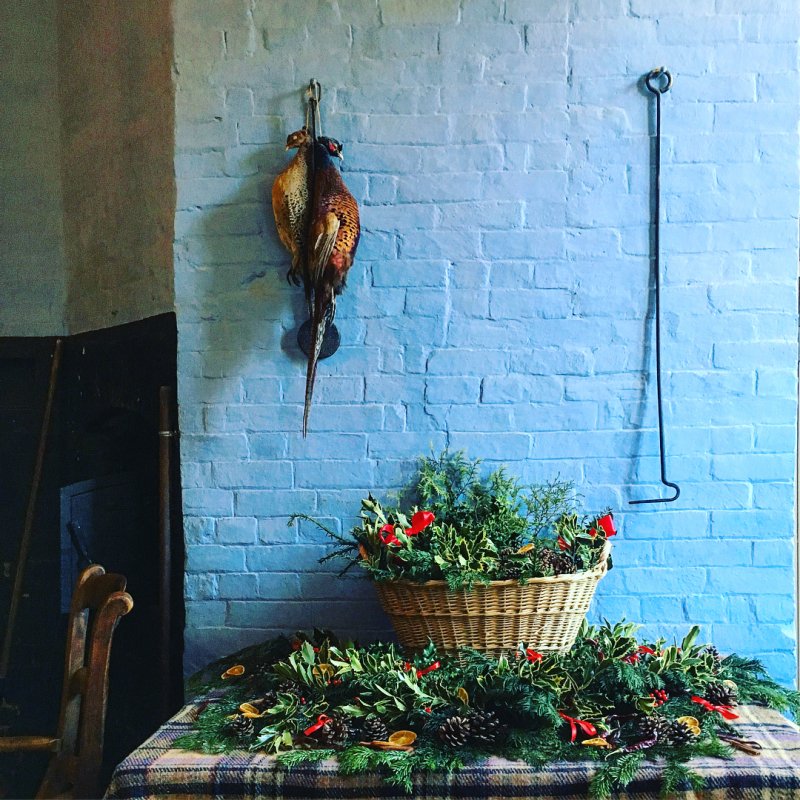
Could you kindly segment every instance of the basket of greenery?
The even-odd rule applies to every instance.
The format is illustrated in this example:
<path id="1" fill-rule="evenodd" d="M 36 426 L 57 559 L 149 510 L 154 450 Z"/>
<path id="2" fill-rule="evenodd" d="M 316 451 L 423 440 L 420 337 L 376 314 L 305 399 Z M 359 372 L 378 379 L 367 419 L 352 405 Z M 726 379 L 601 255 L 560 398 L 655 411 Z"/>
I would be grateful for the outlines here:
<path id="1" fill-rule="evenodd" d="M 357 564 L 366 570 L 404 648 L 421 651 L 431 640 L 442 651 L 468 647 L 496 655 L 515 650 L 521 641 L 534 651 L 567 651 L 573 644 L 599 581 L 610 566 L 610 537 L 616 533 L 610 511 L 592 518 L 578 513 L 572 483 L 558 480 L 539 485 L 524 486 L 502 468 L 482 476 L 479 461 L 469 460 L 462 452 L 422 458 L 415 481 L 403 495 L 406 501 L 388 509 L 371 495 L 362 501 L 359 524 L 344 536 L 301 514 L 321 527 L 339 545 L 323 559 L 347 558 L 345 571 Z"/>

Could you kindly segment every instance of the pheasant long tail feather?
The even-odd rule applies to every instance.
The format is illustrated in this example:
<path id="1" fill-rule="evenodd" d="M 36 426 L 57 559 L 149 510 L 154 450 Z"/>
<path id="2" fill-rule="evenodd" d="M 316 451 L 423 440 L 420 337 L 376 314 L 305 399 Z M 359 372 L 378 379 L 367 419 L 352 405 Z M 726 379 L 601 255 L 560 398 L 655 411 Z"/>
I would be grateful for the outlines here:
<path id="1" fill-rule="evenodd" d="M 333 298 L 326 288 L 321 288 L 316 294 L 313 305 L 311 346 L 309 350 L 306 380 L 303 425 L 303 436 L 306 438 L 319 355 L 328 323 L 328 312 Z"/>

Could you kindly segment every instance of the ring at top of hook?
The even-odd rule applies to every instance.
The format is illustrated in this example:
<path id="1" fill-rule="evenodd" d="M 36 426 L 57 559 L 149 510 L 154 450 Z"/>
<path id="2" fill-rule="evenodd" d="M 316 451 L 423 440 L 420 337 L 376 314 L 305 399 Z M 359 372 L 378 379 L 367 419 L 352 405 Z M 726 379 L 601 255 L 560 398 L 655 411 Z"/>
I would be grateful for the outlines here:
<path id="1" fill-rule="evenodd" d="M 308 100 L 314 100 L 318 105 L 322 96 L 322 91 L 320 83 L 315 79 L 311 79 L 306 90 L 306 96 Z"/>
<path id="2" fill-rule="evenodd" d="M 653 69 L 649 72 L 645 78 L 645 85 L 650 92 L 664 94 L 671 88 L 673 79 L 671 74 L 664 66 Z"/>

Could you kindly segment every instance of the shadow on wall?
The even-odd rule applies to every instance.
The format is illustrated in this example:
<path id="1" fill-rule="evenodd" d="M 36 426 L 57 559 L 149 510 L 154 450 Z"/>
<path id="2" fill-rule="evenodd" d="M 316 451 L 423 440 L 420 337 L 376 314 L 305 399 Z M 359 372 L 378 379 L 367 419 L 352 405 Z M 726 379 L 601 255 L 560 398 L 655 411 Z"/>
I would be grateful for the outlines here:
<path id="1" fill-rule="evenodd" d="M 282 146 L 276 144 L 246 158 L 240 169 L 248 174 L 237 193 L 204 212 L 187 238 L 185 246 L 190 267 L 198 279 L 194 285 L 203 287 L 202 294 L 192 301 L 197 304 L 198 343 L 203 375 L 219 379 L 234 378 L 244 375 L 275 375 L 279 371 L 277 362 L 285 356 L 302 365 L 306 360 L 296 343 L 296 330 L 307 317 L 302 292 L 285 281 L 289 258 L 279 241 L 272 217 L 270 190 L 275 177 L 288 161 Z M 277 396 L 252 398 L 257 401 L 280 400 Z M 205 399 L 225 400 L 219 396 Z"/>

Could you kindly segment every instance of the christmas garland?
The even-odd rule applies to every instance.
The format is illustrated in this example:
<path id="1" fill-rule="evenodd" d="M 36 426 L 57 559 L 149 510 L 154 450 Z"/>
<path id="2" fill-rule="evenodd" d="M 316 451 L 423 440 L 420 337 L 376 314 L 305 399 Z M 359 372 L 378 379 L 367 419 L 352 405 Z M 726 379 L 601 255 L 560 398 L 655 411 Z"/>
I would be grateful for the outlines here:
<path id="1" fill-rule="evenodd" d="M 573 648 L 567 653 L 539 653 L 522 645 L 512 655 L 494 658 L 466 648 L 457 654 L 437 653 L 433 646 L 414 656 L 406 656 L 396 645 L 380 643 L 360 648 L 324 632 L 270 640 L 215 663 L 191 680 L 189 688 L 209 698 L 192 731 L 175 742 L 177 747 L 216 753 L 237 749 L 273 752 L 286 768 L 336 755 L 341 774 L 380 771 L 387 782 L 411 792 L 415 771 L 452 771 L 493 754 L 541 768 L 557 760 L 592 760 L 600 763 L 589 789 L 595 797 L 604 797 L 632 782 L 645 759 L 663 758 L 663 792 L 668 793 L 687 784 L 701 789 L 703 780 L 686 765 L 696 756 L 730 757 L 739 742 L 736 735 L 737 703 L 757 703 L 799 715 L 800 695 L 773 682 L 758 661 L 733 655 L 722 658 L 713 646 L 697 645 L 698 628 L 694 626 L 680 644 L 637 640 L 634 623 L 584 627 Z"/>

